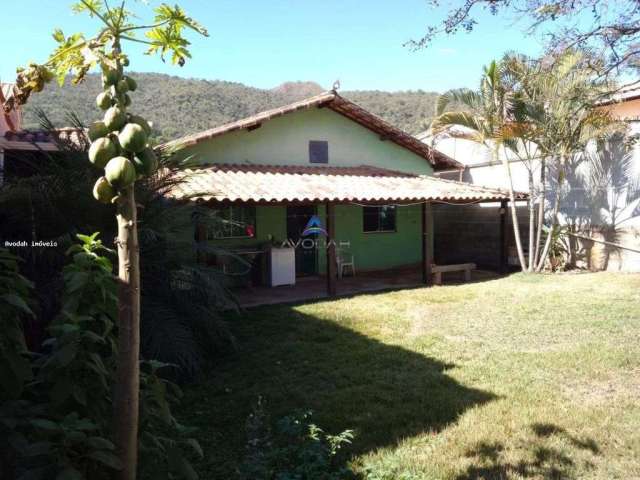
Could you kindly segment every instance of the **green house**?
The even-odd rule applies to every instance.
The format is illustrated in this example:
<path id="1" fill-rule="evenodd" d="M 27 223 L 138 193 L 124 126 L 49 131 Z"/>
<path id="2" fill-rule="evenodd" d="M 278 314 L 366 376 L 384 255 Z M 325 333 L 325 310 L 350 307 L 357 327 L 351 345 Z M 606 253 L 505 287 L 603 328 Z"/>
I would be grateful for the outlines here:
<path id="1" fill-rule="evenodd" d="M 215 228 L 197 228 L 197 238 L 226 251 L 206 260 L 251 286 L 290 284 L 303 277 L 325 277 L 328 294 L 336 293 L 343 278 L 396 269 L 417 269 L 426 283 L 431 281 L 433 258 L 433 223 L 431 205 L 435 202 L 459 203 L 504 201 L 508 195 L 503 191 L 439 179 L 433 176 L 435 171 L 462 167 L 457 162 L 336 93 L 330 91 L 311 98 L 170 142 L 162 148 L 179 148 L 180 154 L 196 158 L 201 167 L 187 172 L 185 181 L 170 193 L 175 198 L 201 202 L 214 210 L 221 221 Z"/>

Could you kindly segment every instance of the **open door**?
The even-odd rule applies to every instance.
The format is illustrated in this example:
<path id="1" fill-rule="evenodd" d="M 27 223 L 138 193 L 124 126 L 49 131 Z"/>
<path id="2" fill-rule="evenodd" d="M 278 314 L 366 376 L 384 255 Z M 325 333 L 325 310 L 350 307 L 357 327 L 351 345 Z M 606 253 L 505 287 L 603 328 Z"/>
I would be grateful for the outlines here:
<path id="1" fill-rule="evenodd" d="M 315 205 L 303 205 L 299 206 L 287 206 L 287 238 L 296 245 L 295 253 L 296 261 L 296 276 L 317 275 L 317 251 L 316 240 L 317 234 L 312 233 L 302 236 L 305 228 L 313 216 L 316 215 L 317 209 Z M 306 239 L 312 241 L 304 241 Z"/>

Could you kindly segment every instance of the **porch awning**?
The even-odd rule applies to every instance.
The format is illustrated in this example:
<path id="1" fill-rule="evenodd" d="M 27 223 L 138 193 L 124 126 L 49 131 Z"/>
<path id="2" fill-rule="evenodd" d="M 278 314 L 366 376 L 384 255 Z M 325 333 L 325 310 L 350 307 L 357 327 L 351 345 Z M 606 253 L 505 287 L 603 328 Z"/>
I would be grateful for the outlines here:
<path id="1" fill-rule="evenodd" d="M 195 200 L 211 202 L 274 203 L 301 202 L 398 202 L 427 201 L 461 203 L 497 201 L 510 198 L 507 191 L 432 177 L 412 174 L 369 166 L 346 167 L 285 166 L 215 164 L 183 172 L 181 180 L 167 195 L 178 200 Z M 528 198 L 525 193 L 517 193 L 518 200 Z"/>

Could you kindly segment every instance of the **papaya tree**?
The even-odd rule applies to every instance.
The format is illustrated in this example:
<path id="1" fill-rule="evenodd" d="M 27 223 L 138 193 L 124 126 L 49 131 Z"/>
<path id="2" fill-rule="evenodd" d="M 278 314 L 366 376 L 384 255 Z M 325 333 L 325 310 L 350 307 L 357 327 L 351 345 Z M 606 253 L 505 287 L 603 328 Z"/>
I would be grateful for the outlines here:
<path id="1" fill-rule="evenodd" d="M 131 98 L 128 93 L 137 89 L 136 82 L 124 72 L 131 62 L 123 49 L 124 42 L 134 42 L 146 45 L 148 55 L 158 54 L 164 62 L 168 57 L 172 63 L 181 66 L 190 58 L 189 43 L 184 35 L 187 29 L 208 37 L 206 29 L 186 14 L 181 7 L 162 4 L 155 8 L 153 19 L 147 23 L 140 22 L 139 17 L 126 8 L 126 0 L 119 1 L 117 5 L 110 5 L 109 0 L 81 0 L 72 6 L 74 12 L 88 15 L 101 25 L 94 35 L 79 33 L 66 35 L 59 29 L 54 30 L 53 39 L 58 45 L 43 64 L 33 63 L 18 69 L 13 91 L 4 106 L 6 112 L 27 102 L 31 94 L 39 92 L 54 78 L 62 86 L 69 78 L 72 84 L 81 83 L 90 72 L 97 70 L 101 73 L 103 90 L 96 98 L 97 107 L 104 111 L 103 119 L 92 124 L 87 132 L 91 143 L 88 155 L 90 162 L 103 173 L 94 186 L 93 193 L 97 201 L 115 204 L 118 229 L 117 242 L 119 287 L 118 292 L 118 360 L 116 383 L 114 390 L 114 439 L 123 467 L 120 478 L 130 480 L 136 477 L 137 459 L 139 392 L 139 349 L 140 281 L 136 202 L 133 188 L 136 180 L 153 174 L 157 167 L 156 157 L 149 145 L 150 126 L 145 119 L 131 112 Z"/>

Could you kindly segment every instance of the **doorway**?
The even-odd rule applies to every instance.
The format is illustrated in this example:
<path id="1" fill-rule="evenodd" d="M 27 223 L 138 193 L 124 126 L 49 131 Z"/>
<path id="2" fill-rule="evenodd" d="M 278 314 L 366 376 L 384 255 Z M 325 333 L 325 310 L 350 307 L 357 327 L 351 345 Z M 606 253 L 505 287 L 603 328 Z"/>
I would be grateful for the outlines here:
<path id="1" fill-rule="evenodd" d="M 316 242 L 317 234 L 313 233 L 301 236 L 310 219 L 317 213 L 317 209 L 315 205 L 302 205 L 298 206 L 287 206 L 287 237 L 296 247 L 295 252 L 296 276 L 317 275 L 317 247 Z M 302 242 L 307 238 L 306 242 Z M 308 241 L 313 239 L 313 242 Z"/>

